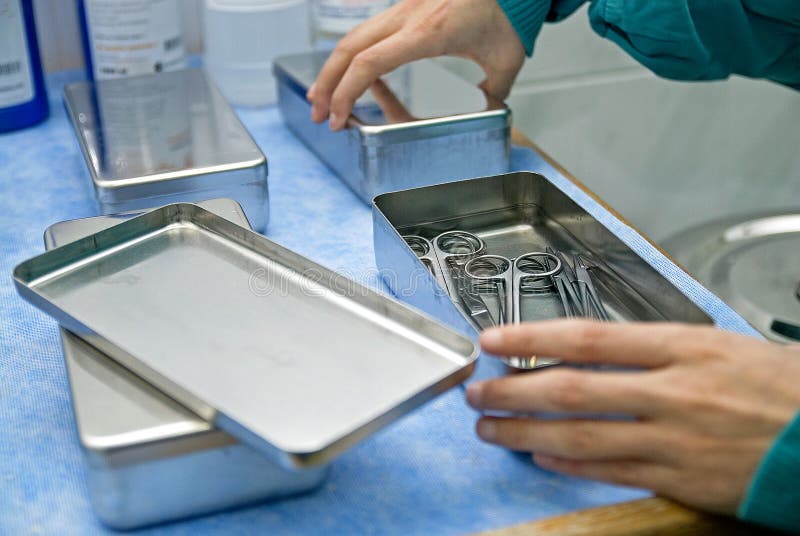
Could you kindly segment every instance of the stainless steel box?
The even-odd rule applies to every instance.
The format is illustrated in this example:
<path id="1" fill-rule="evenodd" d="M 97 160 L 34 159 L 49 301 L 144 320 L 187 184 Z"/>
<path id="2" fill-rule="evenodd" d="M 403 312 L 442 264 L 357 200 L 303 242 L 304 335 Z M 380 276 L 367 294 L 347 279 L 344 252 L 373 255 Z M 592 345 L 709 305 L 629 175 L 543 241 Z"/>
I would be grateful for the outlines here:
<path id="1" fill-rule="evenodd" d="M 510 259 L 529 251 L 543 251 L 548 244 L 557 250 L 586 255 L 594 265 L 592 277 L 609 315 L 617 321 L 674 321 L 707 324 L 713 322 L 699 307 L 627 245 L 542 175 L 529 172 L 518 172 L 390 193 L 376 197 L 373 206 L 374 238 L 376 263 L 384 279 L 396 296 L 465 333 L 476 335 L 477 330 L 434 279 L 430 272 L 406 243 L 401 235 L 416 235 L 431 239 L 442 232 L 454 229 L 472 232 L 484 240 L 488 253 L 502 255 Z M 522 306 L 523 320 L 538 320 L 561 316 L 556 294 L 549 297 L 537 295 Z"/>
<path id="2" fill-rule="evenodd" d="M 273 62 L 278 88 L 278 103 L 287 126 L 313 151 L 365 202 L 370 203 L 375 195 L 387 192 L 472 177 L 507 172 L 509 167 L 511 114 L 506 105 L 485 95 L 481 90 L 459 78 L 431 60 L 423 60 L 402 67 L 383 78 L 385 92 L 370 92 L 358 101 L 344 131 L 332 132 L 326 123 L 316 124 L 310 120 L 310 105 L 305 96 L 327 57 L 327 53 L 317 52 L 282 57 Z"/>
<path id="3" fill-rule="evenodd" d="M 94 511 L 104 523 L 117 529 L 129 529 L 299 493 L 316 488 L 326 478 L 327 466 L 301 471 L 286 469 L 190 411 L 113 361 L 110 357 L 62 328 L 61 337 L 69 377 L 78 437 L 86 459 L 88 488 Z M 48 250 L 98 232 L 140 213 L 119 214 L 57 223 L 45 231 L 45 243 Z M 203 207 L 244 227 L 250 226 L 239 204 L 232 200 L 218 199 L 199 203 Z"/>
<path id="4" fill-rule="evenodd" d="M 217 198 L 231 198 L 240 203 L 255 229 L 264 231 L 269 215 L 267 176 L 267 160 L 243 125 L 204 71 L 196 69 L 178 71 L 121 79 L 73 83 L 64 88 L 64 101 L 87 165 L 101 213 L 110 214 L 156 207 L 175 202 L 191 202 Z"/>

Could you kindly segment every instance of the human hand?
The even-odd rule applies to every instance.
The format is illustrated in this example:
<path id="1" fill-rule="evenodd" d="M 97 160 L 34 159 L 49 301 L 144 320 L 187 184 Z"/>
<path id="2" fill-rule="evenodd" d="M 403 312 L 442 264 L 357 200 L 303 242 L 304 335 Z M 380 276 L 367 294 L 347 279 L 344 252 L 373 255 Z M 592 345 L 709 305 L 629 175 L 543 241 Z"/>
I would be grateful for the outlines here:
<path id="1" fill-rule="evenodd" d="M 344 127 L 356 100 L 381 76 L 408 62 L 424 58 L 445 55 L 464 57 L 478 63 L 487 76 L 480 86 L 486 93 L 501 100 L 507 97 L 514 80 L 524 61 L 525 55 L 522 43 L 496 0 L 403 0 L 394 6 L 359 25 L 341 40 L 333 51 L 307 95 L 312 104 L 312 121 L 321 122 L 330 116 L 330 128 L 337 131 Z"/>
<path id="2" fill-rule="evenodd" d="M 467 400 L 474 408 L 530 414 L 534 412 L 562 412 L 574 414 L 627 414 L 636 418 L 631 421 L 577 418 L 541 419 L 534 417 L 480 417 L 476 432 L 484 440 L 516 450 L 532 452 L 534 461 L 545 469 L 625 485 L 652 489 L 659 494 L 704 510 L 733 515 L 745 496 L 749 483 L 767 449 L 800 409 L 800 353 L 796 347 L 786 347 L 710 328 L 675 324 L 615 324 L 573 320 L 559 320 L 486 330 L 481 337 L 482 348 L 495 355 L 544 355 L 558 357 L 569 363 L 606 364 L 645 369 L 626 371 L 592 371 L 561 367 L 474 383 L 467 388 Z"/>

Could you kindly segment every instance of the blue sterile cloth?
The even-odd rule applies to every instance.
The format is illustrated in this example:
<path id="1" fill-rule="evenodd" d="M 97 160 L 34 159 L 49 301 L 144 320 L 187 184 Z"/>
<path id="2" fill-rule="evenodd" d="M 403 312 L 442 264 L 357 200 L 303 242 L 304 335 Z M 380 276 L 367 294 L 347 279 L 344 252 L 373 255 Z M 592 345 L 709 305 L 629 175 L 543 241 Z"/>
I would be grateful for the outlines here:
<path id="1" fill-rule="evenodd" d="M 478 442 L 473 432 L 476 414 L 465 405 L 463 391 L 455 388 L 337 458 L 327 482 L 313 494 L 149 529 L 155 533 L 415 533 L 454 534 L 494 528 L 583 508 L 640 498 L 647 493 L 553 474 L 536 468 L 527 457 Z M 61 86 L 79 75 L 64 73 L 50 79 L 52 118 L 35 128 L 0 136 L 0 534 L 87 534 L 105 531 L 92 514 L 84 478 L 83 461 L 74 429 L 68 385 L 55 321 L 21 300 L 12 286 L 11 273 L 14 265 L 43 251 L 42 232 L 54 222 L 97 214 L 85 165 L 61 102 Z M 370 209 L 361 202 L 284 127 L 276 109 L 240 112 L 242 119 L 270 161 L 271 219 L 267 235 L 272 239 L 358 281 L 382 289 L 374 263 Z M 750 333 L 750 328 L 740 317 L 672 264 L 630 228 L 622 224 L 529 149 L 513 149 L 512 167 L 539 171 L 550 178 L 680 287 L 724 328 Z"/>

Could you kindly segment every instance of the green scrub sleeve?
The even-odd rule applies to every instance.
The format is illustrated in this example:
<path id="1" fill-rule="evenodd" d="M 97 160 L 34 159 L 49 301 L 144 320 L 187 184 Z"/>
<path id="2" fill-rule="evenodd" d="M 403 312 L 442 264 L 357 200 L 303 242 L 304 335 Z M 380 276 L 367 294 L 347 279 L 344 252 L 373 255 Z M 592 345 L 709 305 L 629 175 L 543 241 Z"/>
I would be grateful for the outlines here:
<path id="1" fill-rule="evenodd" d="M 520 39 L 525 49 L 526 54 L 530 57 L 532 55 L 534 42 L 540 31 L 549 10 L 550 0 L 498 0 L 499 5 L 503 10 Z"/>
<path id="2" fill-rule="evenodd" d="M 533 52 L 534 43 L 545 21 L 552 22 L 560 21 L 571 14 L 588 0 L 497 0 L 523 43 L 526 53 L 530 57 Z"/>
<path id="3" fill-rule="evenodd" d="M 769 79 L 800 90 L 800 11 L 797 0 L 733 0 L 719 1 L 697 0 L 592 0 L 588 9 L 591 26 L 600 35 L 616 43 L 639 62 L 660 76 L 681 80 L 703 80 L 724 79 L 732 74 Z M 532 54 L 534 42 L 545 21 L 558 21 L 568 16 L 585 2 L 578 0 L 497 0 L 523 43 L 527 54 Z"/>
<path id="4" fill-rule="evenodd" d="M 783 530 L 798 531 L 800 527 L 800 472 L 800 414 L 798 414 L 790 424 L 784 429 L 763 459 L 751 483 L 746 496 L 737 513 L 741 519 Z"/>

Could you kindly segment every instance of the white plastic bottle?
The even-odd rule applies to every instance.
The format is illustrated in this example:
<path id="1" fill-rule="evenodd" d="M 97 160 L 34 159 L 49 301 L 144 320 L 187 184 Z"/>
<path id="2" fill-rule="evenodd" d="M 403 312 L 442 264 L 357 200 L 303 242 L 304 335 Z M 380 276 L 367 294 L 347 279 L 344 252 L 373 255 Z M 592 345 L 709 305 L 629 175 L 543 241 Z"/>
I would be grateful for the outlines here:
<path id="1" fill-rule="evenodd" d="M 181 69 L 186 66 L 186 61 L 180 3 L 174 0 L 78 0 L 83 41 L 89 74 L 95 80 L 132 76 Z"/>
<path id="2" fill-rule="evenodd" d="M 314 27 L 316 47 L 321 49 L 332 48 L 339 39 L 360 23 L 379 13 L 392 5 L 393 0 L 313 0 Z"/>
<path id="3" fill-rule="evenodd" d="M 276 100 L 276 86 L 272 70 L 272 62 L 275 57 L 285 54 L 309 51 L 311 47 L 310 19 L 307 0 L 205 0 L 204 26 L 205 66 L 224 95 L 232 104 L 255 107 L 273 104 Z"/>

